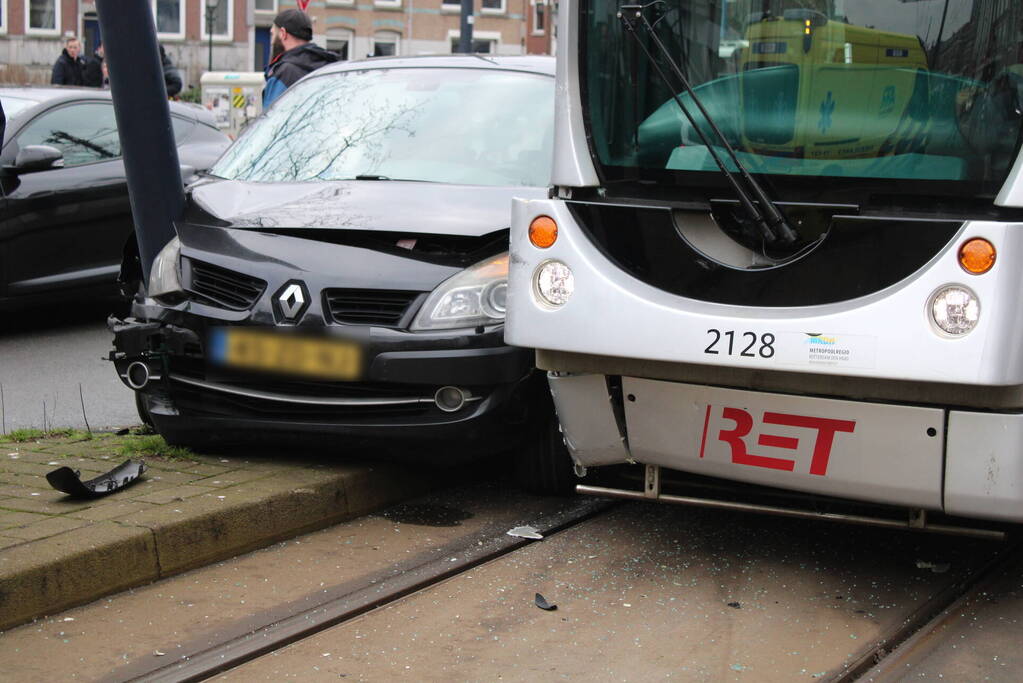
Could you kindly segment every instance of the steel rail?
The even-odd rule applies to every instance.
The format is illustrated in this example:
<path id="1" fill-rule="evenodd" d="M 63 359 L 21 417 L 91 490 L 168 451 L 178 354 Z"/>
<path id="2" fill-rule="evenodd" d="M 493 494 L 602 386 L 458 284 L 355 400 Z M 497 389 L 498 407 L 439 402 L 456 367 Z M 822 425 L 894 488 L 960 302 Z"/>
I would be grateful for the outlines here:
<path id="1" fill-rule="evenodd" d="M 893 683 L 912 676 L 911 665 L 921 656 L 939 646 L 941 641 L 940 631 L 946 626 L 959 620 L 970 604 L 1003 577 L 1006 570 L 1016 567 L 1023 554 L 1023 540 L 1017 540 L 999 551 L 979 569 L 934 596 L 889 635 L 876 641 L 850 663 L 844 671 L 824 680 L 828 683 L 843 683 L 847 681 L 864 680 L 873 683 Z"/>
<path id="2" fill-rule="evenodd" d="M 106 680 L 186 683 L 205 680 L 299 641 L 306 639 L 361 615 L 521 549 L 535 541 L 507 535 L 503 530 L 489 529 L 443 548 L 443 552 L 433 553 L 430 560 L 400 563 L 368 580 L 364 577 L 338 586 L 333 597 L 251 630 L 243 635 L 230 638 L 160 667 L 143 670 L 124 668 L 112 671 Z M 581 498 L 569 502 L 566 508 L 551 514 L 537 530 L 546 537 L 572 528 L 618 506 L 614 501 Z M 482 534 L 487 539 L 480 544 Z"/>

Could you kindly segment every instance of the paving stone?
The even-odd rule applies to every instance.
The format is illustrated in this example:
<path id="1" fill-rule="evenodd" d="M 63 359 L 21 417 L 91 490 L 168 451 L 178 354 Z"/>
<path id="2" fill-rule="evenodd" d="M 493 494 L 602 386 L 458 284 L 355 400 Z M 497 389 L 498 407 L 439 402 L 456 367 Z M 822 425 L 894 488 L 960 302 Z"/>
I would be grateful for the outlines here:
<path id="1" fill-rule="evenodd" d="M 4 509 L 0 509 L 0 528 L 4 528 L 19 527 L 50 518 L 49 516 L 42 514 Z M 0 501 L 0 508 L 5 508 L 3 501 Z"/>
<path id="2" fill-rule="evenodd" d="M 62 517 L 52 517 L 21 527 L 10 528 L 4 530 L 4 535 L 27 540 L 33 540 L 42 539 L 84 526 L 89 523 L 87 521 L 60 516 Z"/>
<path id="3" fill-rule="evenodd" d="M 41 476 L 44 476 L 55 468 L 46 464 L 24 461 L 26 460 L 18 460 L 4 459 L 0 458 L 0 471 L 11 473 L 33 474 Z"/>
<path id="4" fill-rule="evenodd" d="M 157 504 L 141 502 L 133 500 L 121 500 L 97 505 L 93 507 L 69 513 L 66 516 L 91 521 L 98 521 L 118 519 L 153 507 Z"/>
<path id="5" fill-rule="evenodd" d="M 2 549 L 21 544 L 27 542 L 23 539 L 15 538 L 14 537 L 0 536 L 0 549 Z"/>
<path id="6" fill-rule="evenodd" d="M 34 497 L 32 493 L 42 494 L 50 490 L 49 486 L 45 489 L 24 486 L 20 486 L 12 484 L 0 484 L 0 496 L 21 498 L 26 497 Z M 47 483 L 43 479 L 43 484 Z"/>
<path id="7" fill-rule="evenodd" d="M 133 498 L 137 501 L 152 503 L 164 504 L 187 499 L 205 493 L 211 493 L 216 490 L 209 487 L 188 485 L 184 485 L 166 489 L 149 495 Z"/>
<path id="8" fill-rule="evenodd" d="M 78 500 L 71 498 L 60 492 L 50 489 L 46 493 L 42 493 L 36 497 L 11 498 L 6 501 L 4 507 L 13 510 L 25 512 L 32 512 L 50 515 L 60 515 L 94 506 L 99 499 L 90 499 Z"/>
<path id="9" fill-rule="evenodd" d="M 195 481 L 196 484 L 220 488 L 231 487 L 239 484 L 271 477 L 274 475 L 265 471 L 254 471 L 236 470 L 230 472 L 201 479 Z"/>
<path id="10" fill-rule="evenodd" d="M 39 490 L 50 488 L 44 476 L 22 473 L 16 473 L 0 472 L 0 483 L 5 484 L 11 484 L 24 487 L 30 487 Z"/>

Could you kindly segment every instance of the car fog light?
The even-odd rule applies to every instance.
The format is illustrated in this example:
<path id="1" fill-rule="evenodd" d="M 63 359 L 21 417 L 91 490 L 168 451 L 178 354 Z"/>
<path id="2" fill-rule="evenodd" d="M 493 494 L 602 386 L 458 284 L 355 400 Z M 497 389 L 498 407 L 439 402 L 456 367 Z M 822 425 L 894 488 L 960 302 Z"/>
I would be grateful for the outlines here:
<path id="1" fill-rule="evenodd" d="M 565 264 L 559 261 L 547 261 L 538 268 L 535 275 L 535 285 L 536 291 L 544 302 L 554 306 L 560 306 L 566 303 L 574 291 L 574 276 L 570 268 Z"/>
<path id="2" fill-rule="evenodd" d="M 952 336 L 962 336 L 973 330 L 979 320 L 980 306 L 978 297 L 969 289 L 960 285 L 949 285 L 936 292 L 931 301 L 930 310 L 931 316 L 936 326 L 943 332 Z"/>

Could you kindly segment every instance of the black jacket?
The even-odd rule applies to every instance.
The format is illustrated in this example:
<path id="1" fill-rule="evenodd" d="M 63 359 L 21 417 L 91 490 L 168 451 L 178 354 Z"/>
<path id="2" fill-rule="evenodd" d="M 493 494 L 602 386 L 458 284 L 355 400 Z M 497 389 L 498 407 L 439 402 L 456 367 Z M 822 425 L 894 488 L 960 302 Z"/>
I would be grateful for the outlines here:
<path id="1" fill-rule="evenodd" d="M 338 56 L 334 53 L 325 50 L 310 42 L 296 47 L 281 54 L 268 65 L 264 74 L 267 82 L 263 92 L 263 107 L 266 108 L 289 87 L 305 75 L 327 64 L 338 61 Z"/>
<path id="2" fill-rule="evenodd" d="M 95 54 L 94 56 L 85 61 L 83 72 L 83 80 L 82 84 L 89 87 L 103 87 L 103 83 L 104 79 L 102 71 L 103 58 Z"/>
<path id="3" fill-rule="evenodd" d="M 72 59 L 65 48 L 54 64 L 51 76 L 51 84 L 64 85 L 75 85 L 79 86 L 83 85 L 83 74 L 85 63 L 81 56 Z"/>
<path id="4" fill-rule="evenodd" d="M 164 48 L 161 44 L 159 47 L 166 88 L 168 97 L 173 97 L 182 91 L 183 85 L 183 80 L 180 72 L 175 66 L 166 53 Z"/>

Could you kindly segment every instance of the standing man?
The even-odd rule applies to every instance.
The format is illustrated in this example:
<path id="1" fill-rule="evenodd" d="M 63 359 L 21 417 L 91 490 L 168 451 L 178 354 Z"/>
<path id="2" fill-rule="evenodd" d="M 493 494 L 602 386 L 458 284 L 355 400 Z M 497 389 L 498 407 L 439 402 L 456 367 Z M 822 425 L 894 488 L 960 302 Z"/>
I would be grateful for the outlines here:
<path id="1" fill-rule="evenodd" d="M 273 57 L 265 71 L 266 85 L 263 92 L 263 109 L 265 110 L 289 87 L 303 76 L 329 63 L 337 61 L 338 56 L 321 48 L 310 42 L 312 38 L 312 25 L 309 16 L 298 9 L 287 9 L 277 15 L 271 28 L 272 50 Z"/>
<path id="2" fill-rule="evenodd" d="M 86 60 L 83 71 L 83 85 L 90 87 L 102 88 L 104 84 L 103 61 L 104 63 L 104 50 L 102 42 L 95 50 L 92 58 Z"/>
<path id="3" fill-rule="evenodd" d="M 62 85 L 72 85 L 79 86 L 83 85 L 83 75 L 85 64 L 84 59 L 80 56 L 81 46 L 77 38 L 69 35 L 65 40 L 65 47 L 53 66 L 51 77 L 51 84 Z"/>

